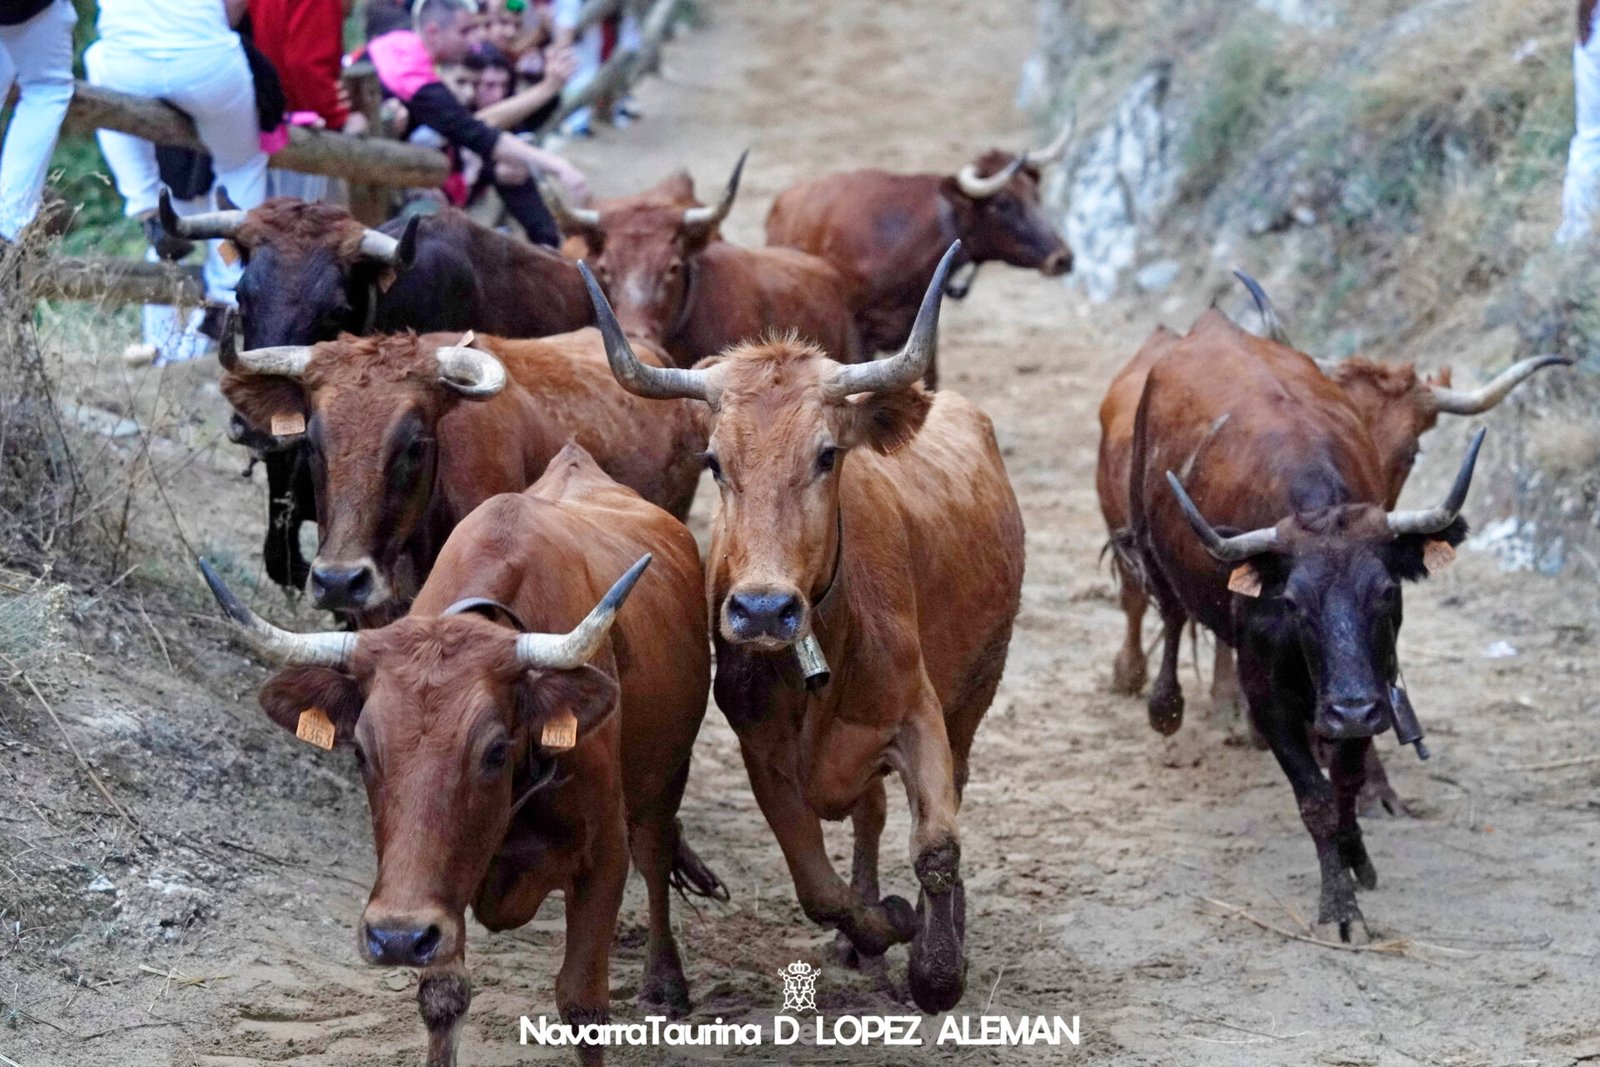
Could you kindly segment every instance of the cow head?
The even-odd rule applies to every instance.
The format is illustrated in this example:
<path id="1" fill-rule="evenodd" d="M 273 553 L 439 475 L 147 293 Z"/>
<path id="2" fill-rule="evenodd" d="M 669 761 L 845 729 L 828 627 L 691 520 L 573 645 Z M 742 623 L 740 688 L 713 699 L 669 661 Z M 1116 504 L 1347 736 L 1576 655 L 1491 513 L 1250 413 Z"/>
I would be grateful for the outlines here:
<path id="1" fill-rule="evenodd" d="M 651 558 L 646 556 L 627 572 L 576 629 L 566 634 L 518 633 L 473 613 L 466 601 L 439 617 L 409 617 L 377 630 L 302 635 L 283 631 L 262 620 L 236 599 L 203 559 L 201 569 L 224 612 L 259 654 L 284 666 L 260 690 L 260 703 L 271 720 L 307 739 L 306 722 L 324 731 L 321 745 L 353 750 L 367 791 L 379 870 L 360 924 L 359 947 L 368 962 L 392 966 L 430 966 L 460 961 L 464 947 L 464 914 L 499 847 L 517 807 L 551 779 L 555 750 L 546 747 L 544 725 L 573 713 L 579 745 L 613 714 L 620 691 L 612 678 L 587 662 L 601 650 L 616 614 Z"/>
<path id="2" fill-rule="evenodd" d="M 861 446 L 887 453 L 904 446 L 919 431 L 933 400 L 919 382 L 935 355 L 940 299 L 961 243 L 955 242 L 935 270 L 905 348 L 893 357 L 863 364 L 839 365 L 811 345 L 787 336 L 740 345 L 691 369 L 650 367 L 637 359 L 593 275 L 583 267 L 613 373 L 624 388 L 641 396 L 660 398 L 688 397 L 705 401 L 712 410 L 712 427 L 705 459 L 721 491 L 710 554 L 713 597 L 720 602 L 717 624 L 724 640 L 767 652 L 787 648 L 810 632 L 812 610 L 831 585 L 841 546 L 840 475 L 850 449 Z"/>
<path id="3" fill-rule="evenodd" d="M 596 210 L 570 207 L 555 182 L 542 182 L 541 189 L 564 234 L 581 239 L 586 254 L 626 333 L 659 342 L 667 338 L 684 318 L 691 298 L 690 268 L 694 257 L 719 235 L 719 227 L 733 206 L 748 151 L 738 159 L 721 200 L 715 206 L 702 206 L 695 200 L 692 182 L 681 171 L 640 195 L 606 202 Z"/>
<path id="4" fill-rule="evenodd" d="M 1064 157 L 1077 123 L 1075 115 L 1050 146 L 1018 155 L 992 149 L 941 182 L 941 192 L 956 218 L 956 231 L 973 262 L 997 260 L 1025 268 L 1036 268 L 1049 277 L 1064 274 L 1072 267 L 1072 253 L 1041 206 L 1039 187 L 1042 166 Z"/>
<path id="5" fill-rule="evenodd" d="M 245 264 L 237 290 L 245 343 L 248 349 L 287 344 L 306 345 L 332 339 L 342 332 L 365 333 L 371 330 L 378 292 L 392 282 L 395 272 L 409 267 L 415 255 L 419 217 L 412 217 L 400 239 L 362 225 L 341 207 L 281 197 L 272 199 L 249 211 L 233 208 L 185 217 L 175 214 L 165 189 L 159 202 L 162 225 L 169 233 L 189 239 L 223 239 L 229 241 Z M 218 202 L 228 205 L 226 190 L 218 188 Z"/>
<path id="6" fill-rule="evenodd" d="M 1390 511 L 1371 503 L 1337 505 L 1285 518 L 1275 526 L 1223 537 L 1206 521 L 1172 472 L 1166 477 L 1186 518 L 1214 558 L 1235 567 L 1228 587 L 1255 601 L 1241 620 L 1243 642 L 1261 641 L 1298 648 L 1301 665 L 1316 697 L 1311 720 L 1317 734 L 1331 740 L 1374 736 L 1388 728 L 1394 715 L 1390 692 L 1398 677 L 1397 640 L 1402 614 L 1400 582 L 1420 579 L 1445 565 L 1468 531 L 1459 513 L 1467 495 L 1484 431 L 1476 433 L 1444 505 L 1423 511 Z"/>
<path id="7" fill-rule="evenodd" d="M 222 349 L 224 395 L 249 422 L 262 427 L 287 418 L 290 432 L 303 432 L 317 503 L 319 546 L 309 577 L 315 605 L 329 610 L 370 611 L 388 604 L 395 594 L 395 565 L 432 500 L 438 457 L 437 424 L 457 403 L 489 400 L 503 389 L 507 379 L 503 365 L 491 354 L 461 345 L 439 345 L 410 333 L 366 338 L 346 336 L 314 346 L 281 346 L 235 352 L 226 329 Z"/>

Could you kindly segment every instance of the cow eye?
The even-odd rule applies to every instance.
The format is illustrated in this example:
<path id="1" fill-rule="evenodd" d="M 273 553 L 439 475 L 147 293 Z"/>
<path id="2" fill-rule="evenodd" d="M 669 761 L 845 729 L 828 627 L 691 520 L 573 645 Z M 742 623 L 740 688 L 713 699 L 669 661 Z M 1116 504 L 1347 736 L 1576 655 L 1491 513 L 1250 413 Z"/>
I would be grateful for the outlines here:
<path id="1" fill-rule="evenodd" d="M 710 472 L 714 479 L 720 483 L 723 479 L 723 472 L 720 464 L 714 453 L 708 451 L 702 454 L 702 459 L 706 469 Z"/>
<path id="2" fill-rule="evenodd" d="M 830 472 L 835 468 L 838 452 L 837 446 L 827 445 L 820 450 L 817 460 L 817 467 L 820 472 Z"/>
<path id="3" fill-rule="evenodd" d="M 483 757 L 483 768 L 488 771 L 500 771 L 506 766 L 509 756 L 509 742 L 503 738 L 495 740 L 486 750 Z"/>

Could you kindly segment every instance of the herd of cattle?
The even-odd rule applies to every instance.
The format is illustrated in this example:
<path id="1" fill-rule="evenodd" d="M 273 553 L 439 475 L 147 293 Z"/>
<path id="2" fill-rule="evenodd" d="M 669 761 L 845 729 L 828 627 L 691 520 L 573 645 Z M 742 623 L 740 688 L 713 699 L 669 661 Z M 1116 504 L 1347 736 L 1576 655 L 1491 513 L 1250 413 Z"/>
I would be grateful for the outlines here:
<path id="1" fill-rule="evenodd" d="M 295 635 L 259 619 L 201 562 L 216 598 L 250 645 L 282 667 L 259 693 L 269 718 L 315 744 L 353 750 L 366 786 L 379 865 L 357 938 L 370 962 L 421 968 L 418 999 L 433 1065 L 451 1064 L 468 1001 L 465 911 L 495 931 L 528 923 L 551 891 L 565 895 L 567 938 L 555 999 L 573 1025 L 608 1018 L 610 953 L 630 860 L 648 883 L 649 937 L 641 1000 L 681 1014 L 690 998 L 670 919 L 671 890 L 726 899 L 726 889 L 686 841 L 677 816 L 709 690 L 737 735 L 753 791 L 786 859 L 801 907 L 858 963 L 908 943 L 908 990 L 923 1012 L 950 1010 L 965 990 L 965 906 L 957 819 L 975 732 L 1001 681 L 1024 572 L 1023 522 L 988 416 L 956 392 L 934 390 L 939 305 L 989 259 L 1059 275 L 1072 257 L 1039 205 L 1040 169 L 1065 152 L 1068 132 L 1040 153 L 988 152 L 953 176 L 852 172 L 803 183 L 776 198 L 762 249 L 721 238 L 745 160 L 710 206 L 681 172 L 637 195 L 578 208 L 547 189 L 568 244 L 557 254 L 482 228 L 452 210 L 369 229 L 335 206 L 284 199 L 179 219 L 163 199 L 163 224 L 181 236 L 231 241 L 246 266 L 221 353 L 233 437 L 265 462 L 270 479 L 266 572 L 339 616 L 338 631 Z M 1423 512 L 1394 510 L 1421 436 L 1442 413 L 1482 413 L 1551 358 L 1523 362 L 1475 393 L 1362 359 L 1322 365 L 1290 346 L 1264 293 L 1245 277 L 1271 329 L 1261 339 L 1208 310 L 1185 336 L 1159 328 L 1109 387 L 1097 481 L 1129 624 L 1112 683 L 1133 694 L 1146 682 L 1140 619 L 1153 596 L 1166 637 L 1148 713 L 1163 734 L 1182 723 L 1176 659 L 1186 621 L 1217 634 L 1219 694 L 1237 677 L 1254 726 L 1288 774 L 1322 869 L 1321 919 L 1348 937 L 1361 919 L 1352 882 L 1376 884 L 1356 819 L 1363 792 L 1392 803 L 1371 739 L 1388 728 L 1424 750 L 1395 662 L 1403 580 L 1419 580 L 1452 558 L 1481 431 L 1443 505 Z M 890 769 L 907 789 L 918 903 L 879 892 L 878 859 Z M 703 468 L 720 490 L 705 559 L 684 523 Z M 849 883 L 831 865 L 820 822 L 850 817 L 856 841 Z M 306 520 L 317 526 L 316 558 L 304 560 L 298 533 Z"/>

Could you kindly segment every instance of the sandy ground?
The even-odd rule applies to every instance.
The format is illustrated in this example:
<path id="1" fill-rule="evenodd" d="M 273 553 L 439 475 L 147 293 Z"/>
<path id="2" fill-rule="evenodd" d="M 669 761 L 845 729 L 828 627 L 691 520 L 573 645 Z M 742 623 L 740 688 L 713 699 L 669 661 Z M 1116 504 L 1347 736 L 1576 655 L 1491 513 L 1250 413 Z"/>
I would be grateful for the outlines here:
<path id="1" fill-rule="evenodd" d="M 939 1051 L 948 1062 L 1175 1064 L 1571 1064 L 1600 1058 L 1600 937 L 1594 923 L 1600 763 L 1549 764 L 1593 753 L 1598 622 L 1592 590 L 1498 569 L 1470 550 L 1451 572 L 1411 592 L 1401 661 L 1435 754 L 1428 764 L 1380 739 L 1393 781 L 1414 815 L 1367 821 L 1367 839 L 1381 882 L 1361 903 L 1383 951 L 1347 952 L 1291 938 L 1315 907 L 1316 866 L 1286 783 L 1268 755 L 1229 742 L 1229 723 L 1207 719 L 1206 687 L 1185 662 L 1191 724 L 1169 741 L 1149 731 L 1141 702 L 1106 691 L 1120 629 L 1093 491 L 1097 405 L 1110 374 L 1158 319 L 1185 326 L 1201 305 L 1185 297 L 1092 309 L 1060 284 L 991 266 L 964 303 L 947 307 L 941 356 L 946 386 L 970 395 L 994 415 L 1028 525 L 1028 576 L 1006 679 L 978 739 L 962 822 L 971 969 L 961 1013 L 1080 1015 L 1082 1048 Z M 373 866 L 367 817 L 351 762 L 292 742 L 258 713 L 252 694 L 261 677 L 209 617 L 173 619 L 164 653 L 147 634 L 94 633 L 50 697 L 70 732 L 154 840 L 141 845 L 87 788 L 37 706 L 11 702 L 0 720 L 0 809 L 7 911 L 0 940 L 0 1056 L 22 1066 L 288 1063 L 319 1067 L 415 1063 L 423 1045 L 408 973 L 361 966 L 352 934 Z M 756 242 L 770 197 L 792 180 L 853 165 L 948 169 L 990 144 L 1019 145 L 1030 137 L 1009 96 L 1033 31 L 1031 1 L 707 2 L 707 26 L 668 49 L 663 77 L 642 87 L 645 122 L 572 148 L 600 195 L 630 192 L 685 164 L 711 194 L 745 145 L 754 149 L 729 236 Z M 817 998 L 824 1013 L 907 1011 L 891 990 L 831 962 L 828 936 L 801 916 L 778 850 L 751 797 L 732 733 L 714 711 L 700 741 L 683 817 L 698 850 L 732 888 L 732 903 L 676 909 L 698 1020 L 769 1022 L 782 997 L 776 970 L 797 958 L 822 964 Z M 568 1052 L 516 1045 L 518 1016 L 554 1012 L 552 984 L 563 940 L 558 902 L 525 929 L 471 935 L 474 1003 L 462 1046 L 464 1063 L 568 1062 Z M 172 486 L 181 528 L 251 568 L 258 546 L 261 489 L 238 480 L 238 456 L 226 448 L 203 453 Z M 800 1049 L 781 1052 L 631 1052 L 612 1062 L 909 1063 L 904 1051 Z M 613 961 L 614 1016 L 634 1020 L 643 946 L 643 886 L 633 880 Z M 885 892 L 913 893 L 904 803 L 893 790 L 884 847 Z M 1460 429 L 1431 437 L 1407 500 L 1430 498 L 1459 460 Z M 214 427 L 221 410 L 207 367 L 168 372 L 168 388 Z M 279 618 L 315 622 L 264 591 L 257 601 Z M 849 833 L 830 833 L 843 870 Z M 889 974 L 903 982 L 904 949 L 895 949 Z M 1243 908 L 1277 933 L 1228 913 Z"/>

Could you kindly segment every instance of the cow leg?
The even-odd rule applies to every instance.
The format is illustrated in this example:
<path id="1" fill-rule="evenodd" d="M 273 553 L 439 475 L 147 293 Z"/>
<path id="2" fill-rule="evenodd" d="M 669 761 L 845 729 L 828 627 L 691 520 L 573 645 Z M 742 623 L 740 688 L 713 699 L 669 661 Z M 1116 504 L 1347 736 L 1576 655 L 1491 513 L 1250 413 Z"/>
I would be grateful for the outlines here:
<path id="1" fill-rule="evenodd" d="M 1239 688 L 1234 649 L 1217 637 L 1215 641 L 1212 684 L 1210 692 L 1214 714 L 1225 711 L 1235 713 L 1242 709 L 1242 695 Z"/>
<path id="2" fill-rule="evenodd" d="M 1163 643 L 1161 663 L 1147 703 L 1148 716 L 1152 728 L 1164 735 L 1174 734 L 1183 724 L 1184 700 L 1178 678 L 1179 657 L 1184 626 L 1186 618 L 1181 610 L 1171 614 L 1164 606 L 1162 610 L 1163 632 Z"/>
<path id="3" fill-rule="evenodd" d="M 1319 768 L 1302 715 L 1296 708 L 1285 707 L 1273 700 L 1272 681 L 1253 656 L 1240 655 L 1240 679 L 1251 711 L 1294 791 L 1302 820 L 1313 840 L 1321 873 L 1321 886 L 1318 924 L 1338 923 L 1341 939 L 1349 941 L 1352 924 L 1364 922 L 1355 899 L 1354 887 L 1340 851 L 1341 816 L 1334 789 Z"/>
<path id="4" fill-rule="evenodd" d="M 646 965 L 639 996 L 644 1003 L 664 1006 L 674 1018 L 686 1014 L 691 1007 L 681 959 L 671 927 L 671 896 L 669 880 L 679 843 L 678 821 L 671 815 L 649 817 L 630 827 L 630 847 L 634 864 L 645 880 L 648 895 L 649 923 Z"/>
<path id="5" fill-rule="evenodd" d="M 1391 815 L 1409 816 L 1411 812 L 1393 788 L 1388 778 L 1375 743 L 1367 747 L 1365 758 L 1365 780 L 1357 800 L 1357 814 L 1370 817 L 1376 815 L 1380 807 Z"/>
<path id="6" fill-rule="evenodd" d="M 907 717 L 893 747 L 899 757 L 897 768 L 905 784 L 913 822 L 911 858 L 921 889 L 918 911 L 921 925 L 910 946 L 907 977 L 914 1002 L 925 1013 L 939 1013 L 954 1007 L 964 991 L 966 968 L 964 949 L 964 895 L 960 873 L 960 846 L 956 819 L 959 803 L 955 787 L 953 760 L 941 710 L 931 695 Z"/>
<path id="7" fill-rule="evenodd" d="M 860 902 L 876 906 L 880 900 L 879 865 L 879 846 L 886 819 L 886 794 L 883 777 L 873 777 L 852 812 L 853 847 L 851 888 Z M 858 952 L 842 932 L 836 939 L 835 952 L 846 966 L 877 972 L 882 969 L 882 956 L 864 957 Z"/>
<path id="8" fill-rule="evenodd" d="M 1341 861 L 1351 870 L 1360 886 L 1368 891 L 1377 887 L 1377 875 L 1364 846 L 1357 816 L 1357 803 L 1364 790 L 1370 754 L 1373 748 L 1372 738 L 1339 741 L 1336 745 L 1330 771 L 1339 814 L 1337 840 Z"/>
<path id="9" fill-rule="evenodd" d="M 609 1022 L 609 960 L 628 871 L 628 858 L 620 831 L 614 836 L 606 833 L 596 845 L 592 863 L 576 874 L 566 892 L 566 947 L 555 987 L 557 1008 L 563 1021 L 574 1027 Z M 604 1046 L 583 1044 L 577 1047 L 578 1061 L 586 1067 L 599 1067 L 603 1064 Z"/>
<path id="10" fill-rule="evenodd" d="M 1124 643 L 1113 664 L 1112 692 L 1120 694 L 1137 695 L 1147 682 L 1147 663 L 1142 641 L 1142 625 L 1149 598 L 1127 574 L 1120 576 L 1120 606 L 1125 616 L 1126 626 Z"/>
<path id="11" fill-rule="evenodd" d="M 455 1067 L 460 1028 L 466 1017 L 471 1002 L 471 989 L 464 963 L 456 961 L 439 967 L 424 970 L 418 987 L 417 1000 L 420 1014 L 428 1033 L 427 1067 Z"/>
<path id="12" fill-rule="evenodd" d="M 741 736 L 741 745 L 753 793 L 784 854 L 801 907 L 812 922 L 841 931 L 862 956 L 881 956 L 890 946 L 910 940 L 917 930 L 917 919 L 908 902 L 895 895 L 876 903 L 862 902 L 837 873 L 829 860 L 819 818 L 801 793 L 798 783 L 767 763 L 765 757 Z"/>
<path id="13" fill-rule="evenodd" d="M 300 499 L 302 492 L 309 501 L 312 492 L 309 475 L 302 473 L 301 445 L 268 451 L 264 458 L 268 483 L 268 519 L 263 552 L 268 577 L 277 584 L 291 590 L 298 591 L 304 588 L 310 568 L 302 553 L 299 542 L 299 530 L 304 508 Z"/>

